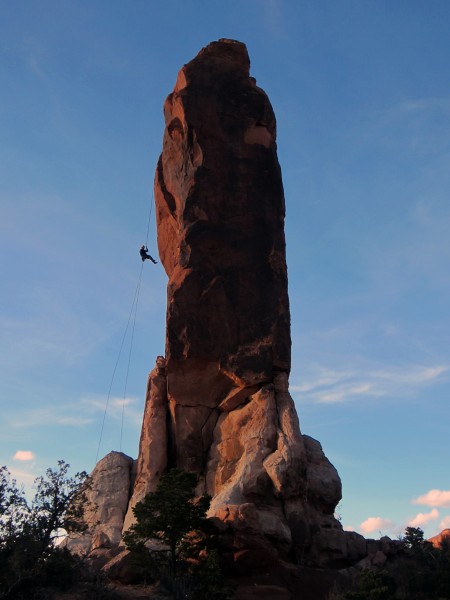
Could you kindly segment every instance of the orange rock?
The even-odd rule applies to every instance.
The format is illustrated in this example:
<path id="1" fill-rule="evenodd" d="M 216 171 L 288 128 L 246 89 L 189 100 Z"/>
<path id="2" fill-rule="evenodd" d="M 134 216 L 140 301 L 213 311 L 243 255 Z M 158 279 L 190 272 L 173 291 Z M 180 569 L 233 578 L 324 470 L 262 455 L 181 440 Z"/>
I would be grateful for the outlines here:
<path id="1" fill-rule="evenodd" d="M 158 356 L 155 367 L 150 374 L 148 378 L 146 399 L 136 472 L 132 496 L 123 525 L 125 532 L 134 521 L 133 509 L 137 502 L 141 501 L 147 493 L 155 491 L 161 474 L 166 470 L 168 459 L 168 438 L 167 425 L 168 413 L 165 362 L 165 358 Z"/>
<path id="2" fill-rule="evenodd" d="M 323 453 L 319 443 L 301 434 L 294 403 L 289 393 L 290 349 L 290 322 L 284 230 L 285 208 L 281 172 L 276 153 L 276 121 L 269 99 L 249 75 L 249 58 L 244 44 L 231 40 L 220 40 L 209 45 L 180 70 L 174 90 L 164 104 L 166 128 L 155 177 L 155 195 L 159 256 L 168 276 L 165 364 L 151 373 L 141 438 L 136 482 L 130 507 L 155 487 L 162 470 L 171 465 L 200 474 L 199 494 L 206 492 L 212 497 L 209 515 L 228 540 L 235 565 L 258 567 L 279 560 L 299 560 L 320 566 L 346 560 L 348 541 L 333 513 L 342 493 L 339 475 Z"/>
<path id="3" fill-rule="evenodd" d="M 441 547 L 442 543 L 445 542 L 450 544 L 450 529 L 445 529 L 442 531 L 437 535 L 433 537 L 428 539 L 428 541 L 432 543 L 434 547 L 438 548 Z"/>

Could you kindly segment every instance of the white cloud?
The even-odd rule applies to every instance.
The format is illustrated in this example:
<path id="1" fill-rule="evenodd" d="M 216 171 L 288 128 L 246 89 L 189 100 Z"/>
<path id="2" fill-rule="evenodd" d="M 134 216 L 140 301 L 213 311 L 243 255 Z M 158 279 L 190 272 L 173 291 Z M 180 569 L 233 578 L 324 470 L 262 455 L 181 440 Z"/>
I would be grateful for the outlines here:
<path id="1" fill-rule="evenodd" d="M 89 407 L 94 410 L 99 411 L 104 411 L 106 406 L 109 413 L 118 415 L 124 406 L 130 406 L 136 403 L 137 399 L 132 397 L 127 397 L 125 398 L 116 396 L 112 396 L 108 398 L 105 396 L 91 396 L 87 397 L 83 397 L 80 401 L 80 404 Z"/>
<path id="2" fill-rule="evenodd" d="M 18 450 L 13 457 L 14 460 L 23 461 L 29 461 L 34 459 L 35 457 L 34 453 L 31 451 Z"/>
<path id="3" fill-rule="evenodd" d="M 432 507 L 443 507 L 450 508 L 450 491 L 445 491 L 436 489 L 432 489 L 425 494 L 414 499 L 412 501 L 413 504 L 424 505 Z"/>
<path id="4" fill-rule="evenodd" d="M 113 406 L 119 408 L 121 408 L 133 404 L 135 400 L 131 398 L 114 398 L 112 402 Z"/>
<path id="5" fill-rule="evenodd" d="M 370 517 L 360 524 L 360 528 L 363 533 L 366 534 L 376 531 L 377 532 L 388 530 L 393 530 L 396 526 L 394 522 L 388 519 L 380 517 Z"/>
<path id="6" fill-rule="evenodd" d="M 408 521 L 408 526 L 415 527 L 421 527 L 427 524 L 431 521 L 435 520 L 439 518 L 439 511 L 434 507 L 430 513 L 419 513 L 412 519 Z"/>

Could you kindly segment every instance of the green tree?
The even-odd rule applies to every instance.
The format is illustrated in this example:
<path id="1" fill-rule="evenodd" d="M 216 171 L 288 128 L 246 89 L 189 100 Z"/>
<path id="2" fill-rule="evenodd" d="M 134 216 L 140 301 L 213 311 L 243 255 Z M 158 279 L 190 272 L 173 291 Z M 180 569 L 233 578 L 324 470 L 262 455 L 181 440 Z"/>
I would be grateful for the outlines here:
<path id="1" fill-rule="evenodd" d="M 88 505 L 86 493 L 89 485 L 86 472 L 78 473 L 73 477 L 68 476 L 69 465 L 61 460 L 55 469 L 47 469 L 45 476 L 38 477 L 35 481 L 36 490 L 31 502 L 28 502 L 23 490 L 18 488 L 17 484 L 6 467 L 0 468 L 0 599 L 20 597 L 24 589 L 28 590 L 27 597 L 31 597 L 29 590 L 34 586 L 44 584 L 57 569 L 59 581 L 70 579 L 75 561 L 67 551 L 56 547 L 54 543 L 63 528 L 67 531 L 80 531 L 87 527 L 81 523 L 81 516 Z"/>
<path id="2" fill-rule="evenodd" d="M 409 526 L 405 528 L 405 533 L 401 540 L 405 548 L 415 551 L 416 550 L 422 550 L 428 546 L 432 546 L 429 542 L 424 539 L 424 534 L 423 529 Z"/>
<path id="3" fill-rule="evenodd" d="M 56 469 L 48 468 L 44 476 L 38 477 L 35 481 L 36 491 L 29 510 L 29 522 L 44 550 L 48 548 L 61 533 L 61 528 L 69 532 L 84 531 L 88 526 L 82 522 L 82 517 L 88 505 L 87 492 L 91 484 L 85 471 L 77 473 L 72 477 L 67 476 L 70 465 L 61 459 Z"/>
<path id="4" fill-rule="evenodd" d="M 125 535 L 125 543 L 132 549 L 152 539 L 158 539 L 168 547 L 170 558 L 170 564 L 174 575 L 176 575 L 178 558 L 188 552 L 195 540 L 195 531 L 199 534 L 204 530 L 206 522 L 206 512 L 209 508 L 210 496 L 204 495 L 197 499 L 195 497 L 195 489 L 198 478 L 194 473 L 189 473 L 176 468 L 161 476 L 156 492 L 146 494 L 142 502 L 137 503 L 133 511 L 136 518 L 136 522 Z"/>
<path id="5" fill-rule="evenodd" d="M 0 549 L 7 539 L 9 539 L 20 533 L 23 529 L 28 509 L 23 490 L 18 488 L 16 480 L 12 478 L 6 466 L 0 468 Z"/>
<path id="6" fill-rule="evenodd" d="M 353 591 L 345 593 L 345 600 L 389 600 L 394 598 L 395 585 L 393 580 L 385 574 L 366 569 L 361 572 L 359 576 L 357 591 Z"/>
<path id="7" fill-rule="evenodd" d="M 148 569 L 153 577 L 161 579 L 170 587 L 176 598 L 195 600 L 226 600 L 231 594 L 221 570 L 214 537 L 209 529 L 206 513 L 210 504 L 210 497 L 206 495 L 196 498 L 195 493 L 198 478 L 196 474 L 177 469 L 173 469 L 161 476 L 156 491 L 147 495 L 133 510 L 137 521 L 124 536 L 125 543 L 141 565 Z M 152 540 L 157 540 L 162 543 L 162 547 L 158 549 L 148 543 Z"/>

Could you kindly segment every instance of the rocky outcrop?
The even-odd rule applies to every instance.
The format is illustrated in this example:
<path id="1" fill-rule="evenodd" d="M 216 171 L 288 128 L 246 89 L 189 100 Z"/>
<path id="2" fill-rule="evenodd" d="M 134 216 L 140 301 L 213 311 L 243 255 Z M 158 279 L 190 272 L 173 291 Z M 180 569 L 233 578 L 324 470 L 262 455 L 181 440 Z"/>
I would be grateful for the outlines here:
<path id="1" fill-rule="evenodd" d="M 124 530 L 126 531 L 134 521 L 133 509 L 137 502 L 141 501 L 147 493 L 155 491 L 160 475 L 165 471 L 167 464 L 168 429 L 167 425 L 168 417 L 167 383 L 164 357 L 158 355 L 155 367 L 148 377 L 146 399 L 137 463 L 136 476 L 133 489 L 133 493 L 124 522 Z"/>
<path id="2" fill-rule="evenodd" d="M 428 539 L 428 540 L 435 548 L 439 548 L 444 544 L 450 544 L 450 529 L 445 529 L 435 536 Z"/>
<path id="3" fill-rule="evenodd" d="M 63 542 L 71 552 L 94 558 L 107 560 L 115 554 L 122 538 L 122 531 L 131 491 L 133 459 L 122 453 L 113 451 L 99 461 L 90 476 L 90 486 L 86 491 L 87 502 L 83 520 L 88 526 L 87 532 L 83 534 L 73 534 Z"/>
<path id="4" fill-rule="evenodd" d="M 288 390 L 290 363 L 290 323 L 284 231 L 285 212 L 282 179 L 276 151 L 276 121 L 269 99 L 249 74 L 249 58 L 244 44 L 230 40 L 218 40 L 205 48 L 180 71 L 174 90 L 167 98 L 164 108 L 166 125 L 162 153 L 156 169 L 155 190 L 159 253 L 168 277 L 166 351 L 150 374 L 135 485 L 130 507 L 155 487 L 162 471 L 174 465 L 200 474 L 199 493 L 207 492 L 213 498 L 209 514 L 227 541 L 234 563 L 257 568 L 277 560 L 320 566 L 342 566 L 363 557 L 361 539 L 347 536 L 332 514 L 341 497 L 341 480 L 317 441 L 301 434 L 295 407 Z M 130 508 L 125 527 L 133 521 Z"/>

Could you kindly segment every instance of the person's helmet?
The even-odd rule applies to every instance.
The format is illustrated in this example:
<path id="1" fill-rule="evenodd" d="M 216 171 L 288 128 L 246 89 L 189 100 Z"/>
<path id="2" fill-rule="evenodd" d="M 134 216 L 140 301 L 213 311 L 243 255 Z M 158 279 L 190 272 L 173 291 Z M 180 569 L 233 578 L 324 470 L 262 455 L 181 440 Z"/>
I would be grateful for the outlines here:
<path id="1" fill-rule="evenodd" d="M 142 245 L 141 248 L 141 250 L 145 250 L 145 245 Z"/>

